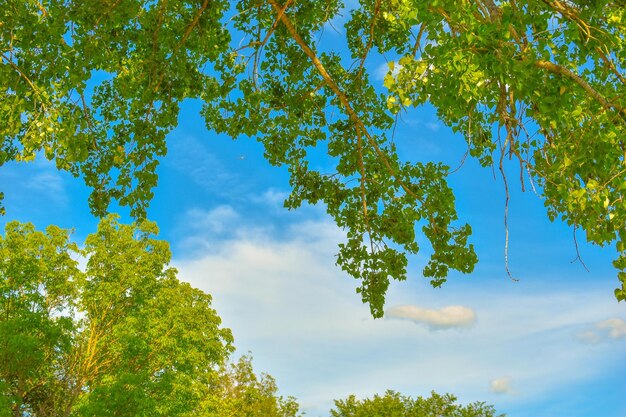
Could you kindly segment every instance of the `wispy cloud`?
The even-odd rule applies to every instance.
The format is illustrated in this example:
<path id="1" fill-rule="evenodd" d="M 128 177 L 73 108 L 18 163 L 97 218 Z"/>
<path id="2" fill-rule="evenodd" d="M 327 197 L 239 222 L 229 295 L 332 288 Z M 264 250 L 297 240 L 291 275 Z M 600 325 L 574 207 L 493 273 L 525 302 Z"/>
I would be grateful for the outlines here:
<path id="1" fill-rule="evenodd" d="M 596 331 L 592 330 L 583 330 L 585 331 L 581 331 L 576 334 L 576 338 L 581 342 L 587 344 L 595 344 L 600 343 L 602 339 L 598 333 Z"/>
<path id="2" fill-rule="evenodd" d="M 233 228 L 233 224 L 240 219 L 240 215 L 229 205 L 220 205 L 210 210 L 192 209 L 187 212 L 188 220 L 195 230 L 202 229 L 203 232 L 214 233 L 223 233 L 227 230 Z"/>
<path id="3" fill-rule="evenodd" d="M 332 399 L 349 395 L 370 396 L 390 388 L 411 395 L 425 395 L 432 390 L 455 393 L 462 401 L 483 400 L 500 404 L 530 402 L 564 387 L 594 377 L 610 368 L 610 362 L 626 354 L 622 343 L 606 343 L 591 347 L 572 338 L 572 331 L 590 320 L 599 325 L 592 330 L 621 338 L 621 321 L 606 321 L 616 310 L 604 294 L 583 289 L 560 293 L 550 289 L 521 291 L 519 286 L 508 286 L 486 292 L 479 282 L 474 289 L 469 283 L 460 290 L 429 288 L 425 282 L 393 283 L 387 298 L 390 308 L 386 320 L 373 320 L 355 292 L 357 284 L 333 264 L 336 246 L 345 236 L 330 220 L 318 217 L 296 223 L 253 227 L 235 209 L 223 207 L 189 216 L 189 222 L 222 230 L 217 237 L 208 234 L 196 238 L 197 250 L 194 257 L 175 261 L 180 277 L 213 295 L 214 305 L 227 326 L 233 329 L 238 349 L 253 351 L 258 367 L 275 375 L 285 395 L 297 395 L 309 415 L 324 415 L 332 405 Z M 461 328 L 466 331 L 428 331 L 434 329 Z"/>
<path id="4" fill-rule="evenodd" d="M 32 176 L 24 185 L 31 189 L 41 193 L 45 193 L 56 199 L 63 198 L 64 192 L 63 180 L 56 170 L 46 169 L 44 168 L 42 171 Z"/>
<path id="5" fill-rule="evenodd" d="M 7 200 L 5 205 L 10 209 L 27 203 L 30 207 L 44 207 L 48 209 L 52 206 L 59 208 L 67 205 L 68 199 L 64 177 L 69 175 L 58 170 L 54 163 L 48 160 L 42 155 L 37 155 L 36 159 L 32 162 L 9 163 L 2 167 L 0 174 L 1 191 L 5 192 Z M 34 200 L 38 203 L 33 204 Z"/>
<path id="6" fill-rule="evenodd" d="M 426 122 L 425 125 L 427 128 L 433 132 L 438 132 L 442 126 L 440 122 L 434 121 L 430 121 L 432 122 Z"/>
<path id="7" fill-rule="evenodd" d="M 226 169 L 225 163 L 215 154 L 209 151 L 209 148 L 199 140 L 192 136 L 178 137 L 177 139 L 167 146 L 169 146 L 167 163 L 172 166 L 185 175 L 192 181 L 207 191 L 219 194 L 236 194 L 242 182 L 239 177 L 230 170 Z"/>
<path id="8" fill-rule="evenodd" d="M 270 188 L 262 193 L 251 197 L 252 202 L 257 203 L 263 205 L 266 209 L 269 208 L 274 212 L 274 210 L 278 210 L 284 214 L 284 201 L 289 197 L 289 193 L 287 192 L 272 188 Z"/>
<path id="9" fill-rule="evenodd" d="M 449 306 L 438 309 L 428 309 L 412 305 L 404 305 L 390 308 L 386 312 L 385 316 L 389 318 L 402 319 L 406 319 L 419 324 L 424 324 L 432 330 L 459 328 L 469 327 L 476 322 L 476 312 L 470 308 L 462 306 Z"/>
<path id="10" fill-rule="evenodd" d="M 615 341 L 619 339 L 626 339 L 626 321 L 621 318 L 617 317 L 599 321 L 589 328 L 579 331 L 576 336 L 579 341 L 589 344 L 597 344 L 603 342 Z"/>

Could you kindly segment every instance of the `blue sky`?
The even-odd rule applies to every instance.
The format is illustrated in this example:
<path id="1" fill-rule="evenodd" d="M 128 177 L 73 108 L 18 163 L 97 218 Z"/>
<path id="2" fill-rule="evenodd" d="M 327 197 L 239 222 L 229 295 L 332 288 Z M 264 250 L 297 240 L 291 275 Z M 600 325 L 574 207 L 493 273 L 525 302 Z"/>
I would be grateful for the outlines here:
<path id="1" fill-rule="evenodd" d="M 392 283 L 387 298 L 387 315 L 374 321 L 355 290 L 357 283 L 334 266 L 334 255 L 344 235 L 328 218 L 322 206 L 308 206 L 293 212 L 282 209 L 282 201 L 289 191 L 286 170 L 267 165 L 260 145 L 251 139 L 232 140 L 205 130 L 197 102 L 185 102 L 178 127 L 168 138 L 169 152 L 159 167 L 159 182 L 148 216 L 160 225 L 161 237 L 170 241 L 179 277 L 212 294 L 225 326 L 233 329 L 239 354 L 253 352 L 256 369 L 274 375 L 283 394 L 296 396 L 308 416 L 327 416 L 333 399 L 353 394 L 363 397 L 393 389 L 408 395 L 428 395 L 431 390 L 456 394 L 462 402 L 486 401 L 511 417 L 626 416 L 626 384 L 626 303 L 618 304 L 612 293 L 618 282 L 611 264 L 615 249 L 588 246 L 581 232 L 578 236 L 581 254 L 590 272 L 572 260 L 577 257 L 571 227 L 548 221 L 542 200 L 530 191 L 521 194 L 519 182 L 510 181 L 512 199 L 509 210 L 509 265 L 518 282 L 511 282 L 504 270 L 504 191 L 500 178 L 470 159 L 449 179 L 456 195 L 461 220 L 472 224 L 479 262 L 473 275 L 452 274 L 441 289 L 432 289 L 420 273 L 429 250 L 424 241 L 423 253 L 410 259 L 410 280 Z M 14 220 L 34 222 L 40 229 L 51 223 L 74 229 L 77 242 L 96 229 L 97 220 L 88 213 L 87 191 L 81 180 L 57 171 L 51 163 L 39 158 L 32 163 L 8 164 L 0 168 L 0 190 L 5 192 L 7 213 L 0 223 Z M 402 116 L 394 139 L 403 158 L 440 161 L 456 167 L 466 149 L 462 139 L 438 122 L 431 108 L 421 108 Z M 380 74 L 381 61 L 370 65 L 371 74 Z M 313 161 L 321 167 L 330 163 L 321 157 Z M 518 178 L 518 172 L 511 166 L 510 178 Z"/>
<path id="2" fill-rule="evenodd" d="M 455 393 L 463 402 L 480 400 L 495 404 L 498 410 L 512 417 L 626 416 L 624 376 L 626 369 L 626 304 L 618 304 L 611 293 L 618 280 L 610 263 L 614 249 L 591 247 L 579 236 L 580 250 L 590 272 L 571 260 L 576 256 L 571 227 L 548 221 L 540 198 L 531 192 L 519 193 L 519 184 L 513 182 L 510 215 L 510 267 L 520 282 L 512 282 L 504 272 L 504 195 L 501 181 L 470 159 L 451 179 L 462 219 L 472 224 L 479 263 L 472 275 L 453 274 L 441 289 L 432 289 L 420 274 L 426 254 L 410 259 L 410 280 L 390 286 L 385 319 L 373 320 L 355 292 L 356 282 L 334 266 L 334 253 L 344 234 L 333 225 L 321 205 L 291 212 L 282 208 L 282 201 L 289 189 L 285 170 L 271 167 L 263 160 L 260 146 L 252 140 L 233 141 L 207 131 L 197 113 L 198 103 L 186 103 L 179 126 L 168 138 L 170 150 L 159 169 L 160 182 L 148 215 L 161 226 L 161 237 L 170 240 L 179 277 L 214 295 L 214 303 L 226 326 L 233 329 L 239 354 L 252 351 L 257 369 L 275 375 L 283 394 L 296 396 L 309 416 L 326 416 L 333 400 L 353 393 L 365 397 L 392 388 L 408 395 L 426 395 L 432 390 Z M 7 213 L 2 222 L 15 219 L 34 222 L 40 229 L 51 223 L 74 228 L 78 242 L 95 230 L 97 221 L 88 212 L 87 193 L 79 180 L 56 170 L 51 164 L 41 159 L 31 163 L 5 165 L 0 172 L 0 186 L 5 193 Z M 426 108 L 406 115 L 396 131 L 396 143 L 405 156 L 436 160 L 459 161 L 464 149 L 461 138 L 453 136 Z"/>

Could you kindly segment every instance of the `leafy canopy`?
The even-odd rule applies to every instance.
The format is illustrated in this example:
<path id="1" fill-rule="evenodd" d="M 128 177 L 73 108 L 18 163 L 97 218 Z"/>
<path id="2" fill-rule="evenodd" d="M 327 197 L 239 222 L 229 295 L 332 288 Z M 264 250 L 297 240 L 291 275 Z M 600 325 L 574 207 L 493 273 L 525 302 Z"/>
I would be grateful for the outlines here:
<path id="1" fill-rule="evenodd" d="M 431 103 L 444 123 L 466 138 L 469 154 L 486 166 L 498 166 L 508 190 L 504 158 L 517 159 L 523 188 L 527 180 L 544 197 L 549 219 L 560 218 L 585 232 L 588 240 L 601 245 L 617 242 L 620 287 L 614 292 L 618 300 L 626 300 L 626 173 L 624 67 L 624 8 L 610 0 L 576 1 L 361 0 L 358 8 L 350 11 L 345 27 L 347 45 L 326 44 L 321 34 L 344 7 L 340 0 L 147 1 L 125 0 L 92 2 L 8 0 L 0 12 L 0 136 L 0 162 L 29 160 L 42 153 L 60 168 L 83 178 L 92 191 L 89 201 L 93 213 L 103 216 L 113 198 L 141 219 L 152 196 L 158 158 L 166 154 L 165 136 L 176 124 L 182 99 L 202 99 L 207 128 L 235 137 L 250 136 L 263 143 L 269 163 L 288 167 L 292 192 L 284 205 L 295 209 L 305 202 L 323 202 L 336 223 L 347 231 L 347 241 L 339 247 L 338 265 L 363 283 L 358 290 L 374 316 L 381 316 L 389 278 L 406 279 L 407 255 L 417 253 L 416 228 L 429 240 L 433 252 L 422 273 L 436 286 L 443 284 L 450 269 L 470 273 L 478 260 L 469 239 L 471 226 L 458 222 L 453 193 L 445 181 L 450 169 L 441 163 L 400 160 L 391 138 L 395 117 L 407 107 Z M 371 81 L 365 64 L 380 53 L 391 60 L 384 88 Z M 309 166 L 311 148 L 322 147 L 335 164 L 334 172 L 322 173 Z"/>
<path id="2" fill-rule="evenodd" d="M 158 229 L 149 221 L 133 226 L 119 225 L 113 216 L 107 216 L 100 224 L 97 232 L 86 239 L 84 251 L 69 241 L 67 232 L 51 225 L 45 233 L 36 231 L 31 224 L 8 223 L 4 237 L 0 238 L 0 416 L 176 416 L 211 415 L 205 408 L 221 377 L 219 371 L 233 349 L 231 331 L 220 326 L 221 320 L 211 306 L 211 296 L 177 280 L 175 269 L 167 267 L 170 255 L 167 243 L 153 238 Z M 87 259 L 83 272 L 77 265 L 78 255 Z"/>
<path id="3" fill-rule="evenodd" d="M 505 417 L 504 413 L 497 416 L 494 407 L 481 402 L 472 403 L 464 406 L 456 403 L 456 397 L 450 394 L 440 395 L 432 392 L 430 397 L 426 398 L 422 397 L 412 398 L 393 391 L 387 391 L 384 396 L 377 395 L 370 399 L 358 400 L 353 394 L 344 400 L 335 400 L 335 408 L 331 412 L 331 417 L 377 417 L 381 416 L 390 417 L 439 417 L 443 416 L 450 417 Z"/>

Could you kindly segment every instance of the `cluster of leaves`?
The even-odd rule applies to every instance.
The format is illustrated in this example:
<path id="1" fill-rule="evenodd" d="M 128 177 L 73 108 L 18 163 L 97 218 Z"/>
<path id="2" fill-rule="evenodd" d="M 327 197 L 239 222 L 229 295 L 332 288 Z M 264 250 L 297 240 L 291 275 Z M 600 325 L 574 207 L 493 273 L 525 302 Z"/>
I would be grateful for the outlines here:
<path id="1" fill-rule="evenodd" d="M 385 133 L 392 125 L 393 118 L 385 106 L 385 98 L 370 85 L 363 65 L 353 71 L 342 67 L 338 53 L 315 55 L 312 36 L 343 6 L 338 2 L 302 2 L 292 5 L 282 24 L 276 19 L 279 3 L 237 2 L 239 13 L 232 17 L 232 30 L 251 42 L 240 50 L 251 53 L 250 59 L 229 47 L 230 35 L 222 19 L 229 2 L 204 2 L 148 3 L 136 0 L 115 2 L 112 6 L 58 1 L 44 7 L 34 2 L 10 2 L 4 12 L 0 34 L 5 51 L 2 57 L 5 122 L 0 128 L 5 143 L 2 161 L 31 159 L 41 150 L 61 168 L 81 176 L 93 190 L 89 203 L 95 214 L 104 215 L 112 198 L 130 207 L 133 214 L 142 218 L 155 186 L 157 158 L 165 153 L 165 135 L 176 123 L 180 100 L 201 97 L 206 104 L 203 113 L 210 128 L 235 136 L 254 136 L 264 143 L 269 163 L 289 166 L 293 192 L 286 205 L 292 209 L 306 202 L 324 201 L 338 225 L 348 230 L 348 242 L 339 249 L 338 264 L 364 283 L 359 290 L 375 316 L 381 316 L 389 277 L 406 278 L 406 253 L 417 253 L 415 223 L 421 222 L 436 251 L 424 273 L 440 286 L 450 267 L 470 272 L 477 258 L 467 241 L 470 226 L 451 227 L 455 219 L 454 198 L 444 179 L 447 168 L 439 164 L 414 164 L 400 161 Z M 328 175 L 308 169 L 307 150 L 324 142 L 330 156 L 337 160 L 336 172 Z M 336 110 L 339 116 L 333 121 L 329 113 Z"/>
<path id="2" fill-rule="evenodd" d="M 496 161 L 508 189 L 503 163 L 504 158 L 519 160 L 521 182 L 523 188 L 525 172 L 538 185 L 551 220 L 558 218 L 586 232 L 587 241 L 602 245 L 617 241 L 618 258 L 614 263 L 623 286 L 614 292 L 618 300 L 626 300 L 626 205 L 624 199 L 626 188 L 626 145 L 624 141 L 626 114 L 624 63 L 624 7 L 612 1 L 576 2 L 549 0 L 532 2 L 483 0 L 472 2 L 439 1 L 427 4 L 408 0 L 399 0 L 385 5 L 386 18 L 391 24 L 403 27 L 420 27 L 415 46 L 410 52 L 403 43 L 394 45 L 395 50 L 403 56 L 386 77 L 385 83 L 391 94 L 387 103 L 394 112 L 404 107 L 429 102 L 437 108 L 440 119 L 466 137 L 470 153 L 486 166 L 494 164 L 493 153 L 498 148 Z"/>
<path id="3" fill-rule="evenodd" d="M 176 1 L 121 0 L 108 2 L 53 1 L 45 3 L 10 0 L 0 13 L 0 101 L 0 162 L 31 159 L 40 151 L 62 168 L 84 178 L 93 191 L 89 202 L 94 213 L 104 215 L 112 199 L 130 208 L 134 216 L 143 217 L 157 179 L 155 172 L 159 157 L 166 153 L 165 135 L 176 125 L 180 101 L 193 97 L 204 101 L 203 115 L 209 128 L 235 137 L 251 136 L 263 143 L 269 163 L 288 166 L 292 191 L 285 205 L 295 209 L 305 202 L 323 202 L 338 225 L 347 231 L 347 242 L 339 248 L 338 265 L 363 283 L 358 290 L 375 317 L 381 316 L 390 278 L 406 279 L 407 255 L 418 252 L 416 229 L 420 229 L 432 246 L 432 256 L 422 272 L 438 287 L 452 269 L 470 273 L 478 259 L 468 239 L 472 228 L 458 223 L 453 194 L 447 184 L 448 166 L 400 160 L 391 136 L 395 116 L 407 106 L 429 102 L 437 108 L 440 119 L 466 137 L 470 154 L 487 166 L 498 162 L 506 183 L 504 157 L 518 158 L 523 185 L 525 171 L 544 197 L 550 219 L 559 217 L 586 232 L 589 241 L 602 244 L 618 241 L 617 269 L 626 269 L 624 187 L 626 175 L 624 143 L 623 8 L 607 0 L 588 2 L 559 1 L 361 0 L 345 25 L 347 50 L 318 43 L 320 35 L 344 7 L 340 0 L 312 0 Z M 373 53 L 401 57 L 385 79 L 385 94 L 370 80 L 366 64 Z M 325 173 L 310 167 L 312 147 L 325 149 L 335 168 Z M 618 300 L 626 299 L 626 273 L 621 271 L 622 288 L 615 291 Z"/>
<path id="4" fill-rule="evenodd" d="M 199 96 L 200 92 L 214 87 L 215 80 L 201 72 L 204 65 L 228 51 L 230 36 L 220 21 L 229 1 L 179 2 L 110 1 L 94 2 L 52 1 L 47 3 L 11 1 L 4 4 L 0 13 L 0 48 L 2 52 L 0 70 L 2 102 L 0 109 L 0 135 L 3 141 L 0 153 L 0 164 L 12 160 L 31 160 L 39 153 L 56 162 L 57 167 L 82 178 L 93 191 L 90 197 L 90 207 L 95 214 L 104 215 L 112 198 L 131 208 L 135 216 L 142 217 L 152 196 L 151 190 L 157 183 L 156 169 L 159 157 L 166 154 L 165 135 L 176 125 L 180 100 Z"/>
<path id="5" fill-rule="evenodd" d="M 236 363 L 235 362 L 221 368 L 219 377 L 212 386 L 210 396 L 203 411 L 207 416 L 234 416 L 257 417 L 292 417 L 301 416 L 298 412 L 299 406 L 293 397 L 284 398 L 278 395 L 278 389 L 274 378 L 267 374 L 255 375 L 252 365 L 251 356 L 242 356 Z"/>
<path id="6" fill-rule="evenodd" d="M 393 391 L 387 391 L 384 396 L 375 396 L 371 399 L 359 400 L 353 395 L 344 400 L 335 400 L 335 408 L 331 412 L 331 417 L 377 417 L 381 416 L 390 417 L 438 417 L 442 416 L 451 417 L 504 417 L 504 414 L 497 415 L 493 407 L 481 402 L 476 402 L 463 406 L 456 403 L 456 398 L 451 394 L 441 395 L 432 392 L 430 397 L 426 398 L 421 397 L 413 398 L 401 395 Z"/>
<path id="7" fill-rule="evenodd" d="M 118 224 L 113 216 L 107 216 L 100 224 L 97 232 L 86 239 L 84 250 L 69 242 L 67 231 L 51 226 L 44 233 L 36 231 L 31 224 L 8 223 L 4 237 L 0 237 L 0 416 L 162 416 L 221 415 L 228 403 L 235 415 L 294 417 L 299 407 L 292 399 L 284 400 L 276 395 L 276 384 L 268 377 L 258 382 L 247 357 L 230 371 L 224 366 L 233 349 L 231 330 L 220 327 L 221 319 L 211 307 L 211 296 L 177 280 L 175 269 L 167 267 L 170 257 L 168 243 L 153 238 L 157 231 L 154 224 L 147 222 L 130 226 Z M 77 257 L 87 260 L 85 267 L 79 269 Z M 234 409 L 245 408 L 251 412 L 240 414 Z"/>
<path id="8" fill-rule="evenodd" d="M 207 100 L 204 111 L 208 128 L 234 136 L 246 135 L 255 137 L 265 145 L 265 157 L 274 165 L 285 165 L 289 168 L 292 191 L 285 204 L 290 209 L 298 208 L 303 202 L 315 203 L 323 202 L 336 223 L 347 231 L 347 243 L 341 244 L 336 262 L 349 274 L 363 282 L 358 290 L 376 318 L 382 316 L 385 296 L 390 277 L 401 280 L 407 276 L 407 253 L 416 254 L 419 249 L 414 228 L 419 224 L 435 250 L 424 270 L 424 275 L 432 278 L 433 285 L 441 285 L 451 268 L 466 272 L 472 271 L 477 258 L 467 239 L 471 231 L 469 225 L 452 226 L 457 219 L 453 196 L 444 179 L 448 168 L 440 164 L 402 162 L 387 132 L 392 128 L 394 119 L 386 106 L 386 97 L 374 88 L 364 67 L 368 50 L 360 51 L 356 39 L 373 43 L 382 31 L 360 33 L 358 28 L 350 29 L 348 40 L 357 65 L 345 68 L 338 51 L 317 52 L 313 49 L 314 37 L 342 6 L 338 1 L 288 3 L 244 1 L 237 4 L 240 13 L 235 19 L 235 27 L 250 42 L 237 52 L 234 92 L 218 100 Z M 334 172 L 324 173 L 310 168 L 308 154 L 312 147 L 324 147 L 336 164 Z M 250 59 L 253 65 L 244 65 Z"/>

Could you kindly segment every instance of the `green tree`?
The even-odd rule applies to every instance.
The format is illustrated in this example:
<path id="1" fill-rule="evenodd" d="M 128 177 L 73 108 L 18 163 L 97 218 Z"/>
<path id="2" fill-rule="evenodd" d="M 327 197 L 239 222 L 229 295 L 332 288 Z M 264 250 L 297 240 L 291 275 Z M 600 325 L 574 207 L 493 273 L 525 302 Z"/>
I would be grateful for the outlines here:
<path id="1" fill-rule="evenodd" d="M 393 391 L 387 391 L 384 396 L 375 395 L 372 399 L 357 400 L 353 394 L 344 400 L 335 400 L 335 408 L 330 412 L 332 417 L 442 417 L 504 417 L 504 414 L 497 415 L 493 407 L 481 402 L 476 402 L 463 406 L 456 403 L 456 397 L 450 394 L 440 395 L 432 392 L 430 397 L 426 398 L 421 397 L 413 398 L 405 396 Z"/>
<path id="2" fill-rule="evenodd" d="M 221 368 L 219 377 L 211 388 L 211 394 L 207 399 L 203 414 L 209 416 L 258 417 L 292 417 L 301 416 L 298 412 L 299 406 L 293 397 L 284 398 L 278 395 L 278 388 L 273 377 L 267 374 L 256 375 L 253 369 L 251 356 L 243 356 L 235 363 L 229 364 Z"/>
<path id="3" fill-rule="evenodd" d="M 30 160 L 40 153 L 83 180 L 93 191 L 89 200 L 92 212 L 103 216 L 113 198 L 142 218 L 155 186 L 158 158 L 166 154 L 165 136 L 176 124 L 181 100 L 202 99 L 208 128 L 236 137 L 251 136 L 263 143 L 268 162 L 288 167 L 292 191 L 284 205 L 295 209 L 304 202 L 323 202 L 336 223 L 347 231 L 348 241 L 339 248 L 338 265 L 363 283 L 358 290 L 374 316 L 381 316 L 390 278 L 406 280 L 407 254 L 417 253 L 416 230 L 421 230 L 434 250 L 422 273 L 436 286 L 443 284 L 450 269 L 471 273 L 477 259 L 469 240 L 471 226 L 459 223 L 452 191 L 446 183 L 450 168 L 438 162 L 403 161 L 397 155 L 392 138 L 394 120 L 406 107 L 432 103 L 442 121 L 466 138 L 469 155 L 501 171 L 508 200 L 505 158 L 517 159 L 523 188 L 528 181 L 544 197 L 549 219 L 560 218 L 585 232 L 588 241 L 603 245 L 616 242 L 618 256 L 614 263 L 622 286 L 614 291 L 618 300 L 626 299 L 626 225 L 625 98 L 624 8 L 612 0 L 576 1 L 361 0 L 345 22 L 346 46 L 325 43 L 321 34 L 344 7 L 340 0 L 147 1 L 127 0 L 93 2 L 5 0 L 0 12 L 0 136 L 0 162 Z M 334 172 L 322 173 L 309 167 L 309 150 L 321 146 L 336 164 Z M 391 59 L 384 88 L 371 80 L 366 67 L 375 55 Z"/>
<path id="4" fill-rule="evenodd" d="M 34 232 L 33 226 L 11 223 L 6 226 L 5 236 L 0 238 L 0 416 L 21 416 L 25 411 L 44 416 L 53 414 L 52 410 L 62 409 L 70 382 L 63 373 L 72 350 L 72 342 L 75 325 L 70 312 L 76 308 L 75 301 L 82 276 L 70 254 L 78 251 L 77 247 L 68 241 L 67 232 L 55 227 L 49 227 L 46 234 Z"/>
<path id="5" fill-rule="evenodd" d="M 8 223 L 4 237 L 0 238 L 0 402 L 0 416 L 193 416 L 198 415 L 233 347 L 231 331 L 220 327 L 220 319 L 210 305 L 210 296 L 178 280 L 174 269 L 167 266 L 171 255 L 167 243 L 153 238 L 157 232 L 156 225 L 145 221 L 132 226 L 120 225 L 113 216 L 107 216 L 100 224 L 97 232 L 87 238 L 84 250 L 69 242 L 68 232 L 52 226 L 45 233 L 35 231 L 31 224 Z M 75 259 L 79 256 L 87 257 L 86 267 L 81 272 Z"/>

